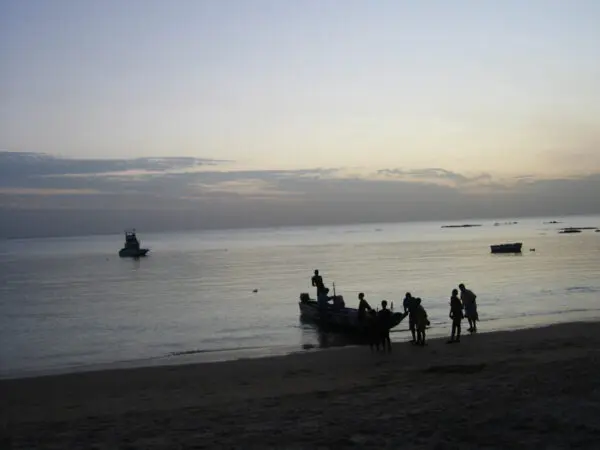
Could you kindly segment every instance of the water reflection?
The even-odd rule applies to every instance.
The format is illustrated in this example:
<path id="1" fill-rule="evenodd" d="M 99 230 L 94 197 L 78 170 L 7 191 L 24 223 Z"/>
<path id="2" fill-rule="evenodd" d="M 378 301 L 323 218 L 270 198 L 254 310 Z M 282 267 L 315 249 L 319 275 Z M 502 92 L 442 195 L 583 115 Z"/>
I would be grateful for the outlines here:
<path id="1" fill-rule="evenodd" d="M 317 324 L 300 317 L 299 324 L 302 334 L 302 346 L 304 349 L 317 348 L 324 348 L 341 347 L 353 345 L 367 345 L 368 341 L 366 337 L 345 332 L 339 330 L 328 326 Z"/>

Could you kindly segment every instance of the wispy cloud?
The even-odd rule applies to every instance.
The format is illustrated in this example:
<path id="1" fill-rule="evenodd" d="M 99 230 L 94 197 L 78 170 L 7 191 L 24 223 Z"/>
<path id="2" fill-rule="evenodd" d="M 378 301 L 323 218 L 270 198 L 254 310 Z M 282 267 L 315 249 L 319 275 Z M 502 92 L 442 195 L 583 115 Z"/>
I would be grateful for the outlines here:
<path id="1" fill-rule="evenodd" d="M 469 176 L 440 168 L 406 169 L 401 169 L 397 168 L 391 169 L 380 169 L 377 173 L 385 177 L 398 179 L 418 181 L 448 182 L 454 185 L 475 184 L 479 184 L 492 180 L 492 176 L 486 173 L 482 173 L 474 176 Z"/>
<path id="2" fill-rule="evenodd" d="M 11 179 L 35 176 L 46 176 L 55 175 L 59 176 L 74 175 L 97 175 L 127 173 L 133 171 L 163 173 L 181 170 L 190 170 L 202 166 L 213 166 L 230 161 L 184 157 L 145 158 L 125 159 L 86 159 L 62 158 L 42 153 L 26 152 L 0 152 L 0 179 Z"/>
<path id="3" fill-rule="evenodd" d="M 233 195 L 250 199 L 266 199 L 286 197 L 291 197 L 300 195 L 302 193 L 283 190 L 280 189 L 276 182 L 266 180 L 258 178 L 242 178 L 237 180 L 220 181 L 212 184 L 198 183 L 199 192 L 206 195 L 217 194 Z"/>
<path id="4" fill-rule="evenodd" d="M 0 188 L 0 195 L 23 195 L 38 196 L 83 195 L 95 195 L 102 194 L 101 191 L 90 189 L 58 189 L 46 188 L 48 189 L 40 188 L 21 188 L 17 187 L 11 188 Z"/>

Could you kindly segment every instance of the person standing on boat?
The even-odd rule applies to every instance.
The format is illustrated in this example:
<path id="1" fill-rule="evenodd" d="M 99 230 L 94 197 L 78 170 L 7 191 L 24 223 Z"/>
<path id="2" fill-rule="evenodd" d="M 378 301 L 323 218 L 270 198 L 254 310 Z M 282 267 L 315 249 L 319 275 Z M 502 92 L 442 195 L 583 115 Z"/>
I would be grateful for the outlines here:
<path id="1" fill-rule="evenodd" d="M 463 305 L 458 295 L 458 289 L 453 289 L 450 301 L 450 312 L 449 316 L 452 321 L 452 326 L 451 337 L 448 343 L 456 343 L 460 342 L 461 326 L 461 322 L 463 318 Z"/>
<path id="2" fill-rule="evenodd" d="M 329 289 L 325 287 L 321 288 L 323 289 L 318 290 L 317 295 L 317 300 L 319 309 L 327 309 L 329 305 L 330 296 L 328 295 L 329 291 Z"/>
<path id="3" fill-rule="evenodd" d="M 463 283 L 459 284 L 459 288 L 461 292 L 461 299 L 463 303 L 466 317 L 469 323 L 470 328 L 467 330 L 472 333 L 477 332 L 477 327 L 478 315 L 476 301 L 476 296 L 471 290 L 467 289 Z"/>
<path id="4" fill-rule="evenodd" d="M 364 298 L 365 294 L 361 292 L 361 293 L 358 294 L 359 303 L 358 312 L 358 321 L 363 324 L 366 318 L 366 312 L 369 311 L 369 312 L 373 310 L 372 308 Z"/>
<path id="5" fill-rule="evenodd" d="M 322 277 L 319 273 L 319 270 L 314 270 L 314 274 L 311 280 L 312 286 L 317 288 L 317 295 L 318 297 L 319 293 L 325 289 L 324 283 Z"/>
<path id="6" fill-rule="evenodd" d="M 412 343 L 416 342 L 415 317 L 415 310 L 416 304 L 415 299 L 410 292 L 406 292 L 403 302 L 404 313 L 409 315 L 409 328 L 411 332 L 412 338 Z"/>

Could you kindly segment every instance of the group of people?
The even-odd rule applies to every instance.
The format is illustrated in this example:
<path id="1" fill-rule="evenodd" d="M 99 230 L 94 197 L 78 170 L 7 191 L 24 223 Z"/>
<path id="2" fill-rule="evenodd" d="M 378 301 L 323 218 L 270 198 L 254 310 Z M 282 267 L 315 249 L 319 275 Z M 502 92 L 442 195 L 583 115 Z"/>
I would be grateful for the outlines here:
<path id="1" fill-rule="evenodd" d="M 452 320 L 452 328 L 451 337 L 448 343 L 460 342 L 461 324 L 463 318 L 467 318 L 469 325 L 468 331 L 471 333 L 477 332 L 477 322 L 479 319 L 477 311 L 476 296 L 472 291 L 466 288 L 464 284 L 459 284 L 460 298 L 458 295 L 459 291 L 457 289 L 453 289 L 450 301 L 450 314 L 449 316 Z"/>
<path id="2" fill-rule="evenodd" d="M 358 320 L 367 330 L 371 350 L 375 349 L 379 352 L 380 346 L 385 351 L 391 352 L 391 340 L 389 335 L 392 319 L 392 312 L 388 307 L 388 303 L 385 299 L 381 301 L 381 310 L 375 311 L 365 299 L 365 294 L 361 292 L 358 295 L 359 302 L 358 313 Z"/>
<path id="3" fill-rule="evenodd" d="M 382 300 L 380 311 L 375 311 L 365 299 L 365 294 L 361 292 L 358 296 L 359 303 L 358 310 L 358 317 L 359 323 L 363 323 L 369 332 L 371 349 L 379 350 L 380 344 L 384 350 L 391 351 L 391 343 L 389 335 L 390 324 L 392 319 L 392 312 L 388 307 L 388 301 Z M 468 319 L 470 333 L 477 333 L 477 323 L 479 319 L 477 311 L 476 295 L 461 282 L 457 289 L 453 289 L 450 300 L 450 311 L 449 316 L 452 321 L 452 329 L 449 343 L 460 343 L 461 325 L 463 318 Z M 411 293 L 407 292 L 403 301 L 404 315 L 409 317 L 409 329 L 412 335 L 411 343 L 424 347 L 426 338 L 426 327 L 430 325 L 427 313 L 420 297 L 413 297 Z M 334 302 L 334 307 L 343 307 L 345 305 L 336 303 L 336 296 L 329 297 L 329 289 L 325 287 L 322 277 L 316 269 L 312 278 L 312 285 L 317 288 L 317 300 L 320 307 L 326 307 L 332 298 Z"/>

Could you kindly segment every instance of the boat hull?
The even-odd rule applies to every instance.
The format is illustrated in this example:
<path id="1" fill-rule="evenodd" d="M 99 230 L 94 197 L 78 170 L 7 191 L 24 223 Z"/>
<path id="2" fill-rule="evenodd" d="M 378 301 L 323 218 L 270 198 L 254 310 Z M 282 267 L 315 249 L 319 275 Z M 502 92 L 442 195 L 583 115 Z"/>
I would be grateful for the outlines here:
<path id="1" fill-rule="evenodd" d="M 353 308 L 345 308 L 337 309 L 329 308 L 323 311 L 320 310 L 316 301 L 305 302 L 301 301 L 299 303 L 300 314 L 302 318 L 313 323 L 347 332 L 356 333 L 364 333 L 368 330 L 363 322 L 359 322 L 358 317 L 358 310 Z M 392 314 L 392 320 L 389 329 L 396 327 L 406 316 L 406 314 L 397 312 Z"/>
<path id="2" fill-rule="evenodd" d="M 522 251 L 522 243 L 512 243 L 508 244 L 491 245 L 491 253 L 497 254 L 498 253 L 521 253 Z"/>
<path id="3" fill-rule="evenodd" d="M 149 249 L 130 249 L 124 248 L 119 251 L 119 257 L 125 258 L 123 257 L 137 258 L 146 256 L 149 251 Z"/>

